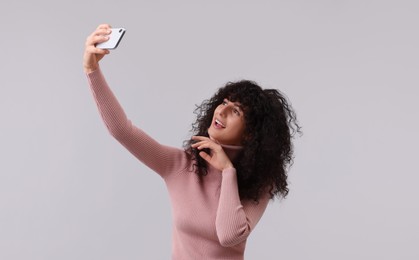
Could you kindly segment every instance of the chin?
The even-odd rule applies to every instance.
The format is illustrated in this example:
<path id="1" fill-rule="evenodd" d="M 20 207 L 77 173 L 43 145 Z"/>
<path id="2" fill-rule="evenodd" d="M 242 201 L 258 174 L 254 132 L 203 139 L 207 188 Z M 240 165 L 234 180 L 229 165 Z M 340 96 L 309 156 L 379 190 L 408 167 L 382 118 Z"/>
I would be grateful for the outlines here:
<path id="1" fill-rule="evenodd" d="M 208 135 L 211 140 L 215 142 L 220 144 L 219 139 L 220 138 L 217 138 L 216 134 L 214 138 L 214 134 L 213 136 L 210 131 L 208 131 Z"/>
<path id="2" fill-rule="evenodd" d="M 212 128 L 208 129 L 208 131 L 207 132 L 210 139 L 214 139 L 213 136 L 214 138 L 213 131 L 210 129 Z"/>

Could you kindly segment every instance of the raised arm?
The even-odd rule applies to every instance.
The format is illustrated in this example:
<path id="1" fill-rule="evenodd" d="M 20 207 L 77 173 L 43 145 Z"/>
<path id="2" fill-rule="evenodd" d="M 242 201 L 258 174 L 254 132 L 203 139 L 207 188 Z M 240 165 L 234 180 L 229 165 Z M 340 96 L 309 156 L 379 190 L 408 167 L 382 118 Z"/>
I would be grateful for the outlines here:
<path id="1" fill-rule="evenodd" d="M 95 47 L 97 43 L 105 41 L 104 35 L 108 32 L 110 25 L 101 25 L 87 38 L 83 64 L 93 95 L 102 118 L 111 135 L 116 139 L 136 157 L 163 177 L 170 173 L 182 170 L 187 166 L 187 160 L 185 152 L 179 149 L 166 146 L 160 144 L 141 130 L 132 124 L 132 123 L 127 117 L 122 107 L 108 85 L 103 74 L 99 66 L 99 61 L 110 51 L 101 50 Z"/>

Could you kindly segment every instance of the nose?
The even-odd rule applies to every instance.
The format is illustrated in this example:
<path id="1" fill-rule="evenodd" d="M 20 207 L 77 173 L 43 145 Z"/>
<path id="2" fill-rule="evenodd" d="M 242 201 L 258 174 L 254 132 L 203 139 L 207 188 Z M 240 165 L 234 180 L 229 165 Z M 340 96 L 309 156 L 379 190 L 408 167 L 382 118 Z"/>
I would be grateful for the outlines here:
<path id="1" fill-rule="evenodd" d="M 227 113 L 229 108 L 229 104 L 225 105 L 220 106 L 219 110 L 219 114 L 225 116 Z"/>
<path id="2" fill-rule="evenodd" d="M 221 106 L 219 110 L 219 114 L 222 115 L 223 115 L 225 110 L 225 106 Z"/>

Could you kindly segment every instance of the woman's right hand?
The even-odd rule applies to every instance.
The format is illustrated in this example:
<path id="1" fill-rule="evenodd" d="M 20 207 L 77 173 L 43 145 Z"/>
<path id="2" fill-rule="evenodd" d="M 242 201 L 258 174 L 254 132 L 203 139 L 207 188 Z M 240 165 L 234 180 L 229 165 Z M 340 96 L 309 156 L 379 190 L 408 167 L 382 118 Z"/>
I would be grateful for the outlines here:
<path id="1" fill-rule="evenodd" d="M 99 65 L 98 63 L 105 55 L 110 53 L 109 50 L 102 49 L 96 48 L 96 44 L 103 42 L 105 42 L 109 39 L 109 35 L 111 32 L 111 26 L 107 24 L 101 24 L 92 34 L 88 36 L 86 40 L 83 61 L 83 65 L 85 73 L 90 73 L 98 69 Z"/>

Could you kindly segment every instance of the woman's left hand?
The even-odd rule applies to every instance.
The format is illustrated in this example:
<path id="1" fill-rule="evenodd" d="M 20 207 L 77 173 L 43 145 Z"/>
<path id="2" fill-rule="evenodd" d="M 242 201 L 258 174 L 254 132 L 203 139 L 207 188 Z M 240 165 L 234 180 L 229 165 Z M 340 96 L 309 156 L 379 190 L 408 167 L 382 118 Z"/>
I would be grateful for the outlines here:
<path id="1" fill-rule="evenodd" d="M 224 151 L 221 145 L 207 137 L 201 136 L 193 136 L 192 139 L 198 141 L 190 146 L 194 148 L 201 150 L 205 148 L 210 149 L 210 154 L 207 153 L 202 150 L 199 154 L 202 158 L 215 168 L 221 171 L 225 169 L 234 167 L 232 163 Z"/>

